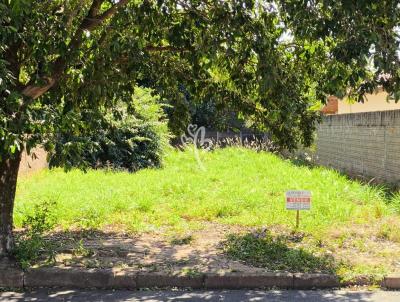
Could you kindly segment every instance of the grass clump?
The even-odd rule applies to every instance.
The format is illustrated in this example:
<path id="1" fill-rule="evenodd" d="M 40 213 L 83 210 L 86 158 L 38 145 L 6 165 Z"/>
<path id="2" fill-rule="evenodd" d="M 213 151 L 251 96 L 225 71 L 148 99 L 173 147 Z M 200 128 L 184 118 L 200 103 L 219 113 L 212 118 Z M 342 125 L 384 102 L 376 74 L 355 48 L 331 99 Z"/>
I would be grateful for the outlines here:
<path id="1" fill-rule="evenodd" d="M 399 218 L 398 220 L 396 216 L 391 218 L 387 219 L 381 224 L 380 224 L 377 235 L 380 239 L 388 240 L 394 242 L 400 243 L 400 223 Z"/>
<path id="2" fill-rule="evenodd" d="M 328 255 L 316 255 L 302 248 L 291 247 L 287 237 L 281 236 L 274 236 L 268 233 L 261 237 L 256 236 L 252 233 L 237 235 L 229 235 L 224 245 L 224 249 L 227 255 L 234 259 L 243 261 L 254 266 L 266 268 L 271 271 L 307 272 L 324 272 L 333 273 L 335 270 L 335 264 L 333 258 Z"/>
<path id="3" fill-rule="evenodd" d="M 193 236 L 189 235 L 188 236 L 178 237 L 176 237 L 172 238 L 171 243 L 173 245 L 186 245 L 190 244 L 193 240 Z"/>

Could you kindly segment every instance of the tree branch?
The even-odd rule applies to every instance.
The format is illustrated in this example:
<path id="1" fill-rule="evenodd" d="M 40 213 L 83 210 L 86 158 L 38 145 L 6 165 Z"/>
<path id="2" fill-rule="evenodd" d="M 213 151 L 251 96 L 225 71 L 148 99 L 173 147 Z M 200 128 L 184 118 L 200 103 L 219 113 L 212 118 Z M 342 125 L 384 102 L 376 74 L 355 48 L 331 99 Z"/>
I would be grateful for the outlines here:
<path id="1" fill-rule="evenodd" d="M 193 49 L 189 48 L 180 48 L 172 46 L 159 46 L 149 45 L 144 48 L 146 51 L 153 52 L 161 52 L 165 51 L 174 52 L 183 52 L 190 51 Z"/>
<path id="2" fill-rule="evenodd" d="M 77 16 L 81 8 L 78 6 L 76 7 L 70 11 L 66 13 L 67 17 L 66 26 L 65 26 L 67 30 L 71 28 L 72 28 L 74 18 Z"/>
<path id="3" fill-rule="evenodd" d="M 97 16 L 100 10 L 102 3 L 103 5 L 104 0 L 94 0 L 91 7 L 88 12 L 88 16 L 90 17 L 94 17 Z"/>
<path id="4" fill-rule="evenodd" d="M 84 20 L 82 24 L 82 30 L 91 30 L 95 27 L 99 25 L 107 19 L 114 15 L 118 9 L 120 7 L 127 4 L 130 0 L 120 0 L 120 1 L 101 14 L 99 16 L 98 12 L 99 8 L 95 8 L 90 10 L 87 17 Z M 100 7 L 104 0 L 96 0 L 93 2 L 100 2 Z"/>
<path id="5" fill-rule="evenodd" d="M 11 72 L 16 80 L 16 84 L 18 81 L 20 73 L 20 62 L 18 58 L 18 51 L 19 51 L 22 44 L 21 41 L 20 41 L 12 43 L 8 48 L 6 48 L 4 55 L 6 60 L 9 64 L 8 68 Z"/>
<path id="6" fill-rule="evenodd" d="M 45 84 L 41 85 L 37 85 L 32 82 L 30 82 L 22 88 L 22 94 L 31 99 L 35 99 L 41 96 L 54 86 L 61 78 L 65 71 L 68 60 L 70 59 L 72 55 L 81 45 L 84 31 L 90 31 L 101 25 L 106 20 L 112 17 L 117 11 L 121 7 L 127 4 L 130 0 L 121 0 L 104 12 L 99 15 L 99 12 L 104 0 L 93 0 L 92 4 L 86 16 L 82 21 L 71 40 L 69 47 L 69 52 L 67 55 L 60 57 L 53 62 L 53 71 L 51 75 L 41 79 Z M 23 107 L 27 106 L 26 102 Z"/>

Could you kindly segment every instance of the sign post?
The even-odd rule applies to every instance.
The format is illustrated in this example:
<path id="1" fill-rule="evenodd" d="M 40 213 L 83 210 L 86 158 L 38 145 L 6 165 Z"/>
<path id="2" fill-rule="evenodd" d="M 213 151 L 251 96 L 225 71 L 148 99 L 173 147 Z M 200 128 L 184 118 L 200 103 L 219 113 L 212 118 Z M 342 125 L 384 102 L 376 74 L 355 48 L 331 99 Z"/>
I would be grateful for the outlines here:
<path id="1" fill-rule="evenodd" d="M 299 226 L 300 220 L 300 210 L 310 210 L 311 208 L 311 192 L 309 191 L 287 191 L 285 195 L 286 199 L 286 209 L 289 210 L 296 210 L 296 230 Z"/>

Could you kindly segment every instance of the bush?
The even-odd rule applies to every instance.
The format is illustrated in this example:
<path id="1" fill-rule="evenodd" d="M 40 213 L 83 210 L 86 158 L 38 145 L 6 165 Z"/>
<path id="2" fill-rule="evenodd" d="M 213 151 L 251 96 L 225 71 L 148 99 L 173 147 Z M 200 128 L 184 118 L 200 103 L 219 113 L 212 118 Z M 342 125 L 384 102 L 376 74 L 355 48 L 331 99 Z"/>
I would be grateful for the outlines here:
<path id="1" fill-rule="evenodd" d="M 53 202 L 45 202 L 40 204 L 35 205 L 33 212 L 25 217 L 23 222 L 24 232 L 16 236 L 16 247 L 14 251 L 14 254 L 21 267 L 25 269 L 34 264 L 42 255 L 46 255 L 48 262 L 54 262 L 55 247 L 51 242 L 46 240 L 45 237 L 46 233 L 52 230 L 55 224 L 55 218 L 52 212 L 54 207 L 57 205 Z"/>
<path id="2" fill-rule="evenodd" d="M 167 123 L 162 107 L 157 96 L 153 96 L 151 90 L 137 87 L 130 103 L 121 102 L 116 110 L 109 112 L 105 109 L 106 114 L 100 114 L 89 109 L 80 113 L 80 117 L 70 116 L 72 127 L 61 127 L 63 131 L 58 135 L 54 151 L 50 159 L 50 167 L 61 166 L 66 163 L 67 168 L 75 167 L 84 168 L 88 167 L 95 168 L 103 168 L 122 169 L 133 171 L 150 167 L 159 167 L 162 163 L 163 152 L 168 144 L 169 137 Z M 91 127 L 86 127 L 87 123 L 91 123 Z M 98 129 L 96 131 L 86 129 Z"/>

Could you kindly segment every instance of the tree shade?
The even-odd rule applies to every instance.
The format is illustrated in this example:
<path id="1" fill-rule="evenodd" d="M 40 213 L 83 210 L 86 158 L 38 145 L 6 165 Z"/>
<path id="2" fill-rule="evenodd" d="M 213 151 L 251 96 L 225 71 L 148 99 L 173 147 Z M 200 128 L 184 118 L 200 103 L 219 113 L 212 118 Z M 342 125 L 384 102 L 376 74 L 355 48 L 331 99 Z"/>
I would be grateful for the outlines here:
<path id="1" fill-rule="evenodd" d="M 129 100 L 137 83 L 153 89 L 176 108 L 175 119 L 184 125 L 187 114 L 185 107 L 185 93 L 189 93 L 195 101 L 215 100 L 217 106 L 233 109 L 261 130 L 268 131 L 275 144 L 283 148 L 293 149 L 299 144 L 308 145 L 312 142 L 313 132 L 318 116 L 318 105 L 325 102 L 327 95 L 348 96 L 362 102 L 364 92 L 370 92 L 382 85 L 396 101 L 400 98 L 399 47 L 399 4 L 395 1 L 315 1 L 197 0 L 69 0 L 1 0 L 0 5 L 0 152 L 0 255 L 12 249 L 12 214 L 18 168 L 22 148 L 30 149 L 40 143 L 51 151 L 54 147 L 55 135 L 64 129 L 78 124 L 89 129 L 94 123 L 82 121 L 80 112 L 90 109 L 100 116 L 117 108 L 121 101 Z"/>

